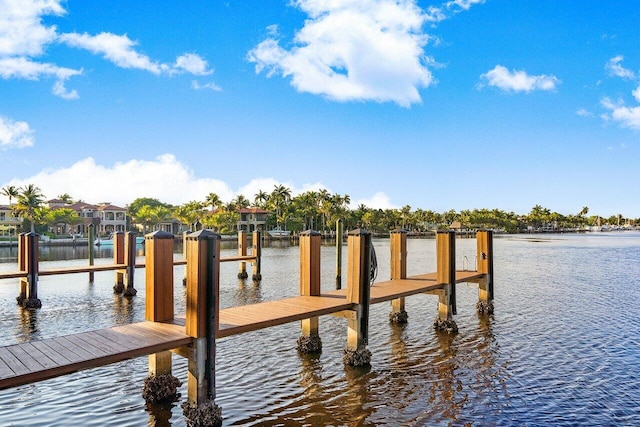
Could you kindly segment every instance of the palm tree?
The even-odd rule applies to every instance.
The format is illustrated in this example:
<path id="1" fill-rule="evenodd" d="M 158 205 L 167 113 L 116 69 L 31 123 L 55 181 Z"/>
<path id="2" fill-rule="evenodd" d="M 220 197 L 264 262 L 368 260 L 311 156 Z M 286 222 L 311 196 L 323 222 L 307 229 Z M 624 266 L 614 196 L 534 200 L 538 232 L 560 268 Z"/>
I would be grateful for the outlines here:
<path id="1" fill-rule="evenodd" d="M 30 184 L 21 189 L 16 204 L 13 208 L 14 213 L 18 216 L 30 221 L 31 225 L 31 233 L 35 232 L 35 222 L 39 215 L 39 209 L 45 200 L 39 188 L 32 184 Z"/>
<path id="2" fill-rule="evenodd" d="M 211 206 L 212 210 L 214 210 L 222 204 L 222 201 L 219 196 L 215 193 L 211 192 L 206 196 L 205 203 L 206 205 Z"/>
<path id="3" fill-rule="evenodd" d="M 259 190 L 254 196 L 254 204 L 261 208 L 265 207 L 267 200 L 268 202 L 269 194 L 262 190 Z"/>
<path id="4" fill-rule="evenodd" d="M 7 186 L 3 188 L 1 193 L 9 198 L 9 207 L 11 207 L 13 198 L 18 197 L 19 193 L 19 189 L 17 187 L 13 186 Z"/>
<path id="5" fill-rule="evenodd" d="M 64 193 L 64 194 L 58 196 L 57 198 L 62 201 L 66 204 L 68 205 L 73 203 L 73 199 L 72 198 L 68 193 Z"/>

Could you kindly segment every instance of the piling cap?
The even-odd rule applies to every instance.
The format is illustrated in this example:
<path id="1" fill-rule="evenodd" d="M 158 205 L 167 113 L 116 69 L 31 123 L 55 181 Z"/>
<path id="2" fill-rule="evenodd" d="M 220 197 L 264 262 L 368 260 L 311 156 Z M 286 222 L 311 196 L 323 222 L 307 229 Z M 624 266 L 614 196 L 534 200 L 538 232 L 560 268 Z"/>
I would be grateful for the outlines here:
<path id="1" fill-rule="evenodd" d="M 405 234 L 409 232 L 409 230 L 405 228 L 400 228 L 392 230 L 391 229 L 391 233 L 405 233 Z"/>
<path id="2" fill-rule="evenodd" d="M 145 239 L 173 239 L 174 235 L 170 233 L 160 230 L 153 232 L 145 235 Z"/>
<path id="3" fill-rule="evenodd" d="M 212 231 L 204 229 L 191 233 L 187 235 L 187 238 L 193 240 L 200 240 L 217 238 L 220 239 L 221 235 Z"/>
<path id="4" fill-rule="evenodd" d="M 369 235 L 370 233 L 370 232 L 364 229 L 360 228 L 352 230 L 348 233 L 349 236 L 364 235 Z"/>
<path id="5" fill-rule="evenodd" d="M 320 232 L 313 230 L 309 229 L 298 234 L 301 236 L 320 236 L 321 234 Z"/>

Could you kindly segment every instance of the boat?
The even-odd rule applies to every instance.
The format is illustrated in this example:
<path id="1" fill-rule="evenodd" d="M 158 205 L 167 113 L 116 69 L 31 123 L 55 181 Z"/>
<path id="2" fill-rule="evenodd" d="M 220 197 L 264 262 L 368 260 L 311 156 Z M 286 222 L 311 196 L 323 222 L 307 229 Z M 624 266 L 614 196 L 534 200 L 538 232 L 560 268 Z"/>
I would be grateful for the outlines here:
<path id="1" fill-rule="evenodd" d="M 289 237 L 289 236 L 291 232 L 288 230 L 282 230 L 280 226 L 278 226 L 273 229 L 267 231 L 270 237 L 278 238 L 282 238 Z"/>
<path id="2" fill-rule="evenodd" d="M 102 239 L 99 237 L 95 240 L 94 244 L 97 246 L 113 246 L 114 242 L 113 243 L 113 238 L 108 238 Z M 137 237 L 136 238 L 136 245 L 144 244 L 145 238 L 141 236 Z"/>

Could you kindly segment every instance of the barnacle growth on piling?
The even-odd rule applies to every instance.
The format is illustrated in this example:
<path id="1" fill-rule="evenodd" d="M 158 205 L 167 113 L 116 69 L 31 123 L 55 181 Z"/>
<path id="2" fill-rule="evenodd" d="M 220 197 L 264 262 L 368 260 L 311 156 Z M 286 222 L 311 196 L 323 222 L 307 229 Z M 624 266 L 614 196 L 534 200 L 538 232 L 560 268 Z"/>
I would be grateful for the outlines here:
<path id="1" fill-rule="evenodd" d="M 307 336 L 303 335 L 298 338 L 296 347 L 298 351 L 308 354 L 311 353 L 317 353 L 321 352 L 322 348 L 322 343 L 321 339 L 319 335 L 313 335 Z"/>
<path id="2" fill-rule="evenodd" d="M 189 402 L 184 402 L 182 405 L 183 413 L 187 422 L 187 426 L 192 427 L 218 427 L 222 425 L 222 418 L 221 409 L 212 399 L 202 404 L 193 407 Z"/>
<path id="3" fill-rule="evenodd" d="M 142 395 L 146 402 L 151 403 L 155 403 L 172 401 L 180 396 L 176 389 L 182 384 L 180 380 L 170 374 L 163 374 L 161 375 L 151 375 L 145 378 L 142 393 Z"/>

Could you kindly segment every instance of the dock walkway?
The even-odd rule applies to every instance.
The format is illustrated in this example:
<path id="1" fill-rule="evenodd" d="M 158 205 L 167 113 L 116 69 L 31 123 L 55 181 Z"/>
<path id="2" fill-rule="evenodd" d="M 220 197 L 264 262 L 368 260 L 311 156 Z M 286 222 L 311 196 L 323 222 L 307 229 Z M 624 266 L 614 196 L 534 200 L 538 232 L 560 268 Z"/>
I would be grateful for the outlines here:
<path id="1" fill-rule="evenodd" d="M 67 374 L 78 371 L 177 348 L 191 346 L 193 339 L 185 333 L 185 327 L 182 318 L 173 323 L 159 322 L 143 322 L 41 340 L 36 340 L 0 348 L 0 390 Z M 218 339 L 302 320 L 352 309 L 353 304 L 347 302 L 344 289 L 323 293 L 319 296 L 301 296 L 243 306 L 220 309 Z M 370 303 L 374 304 L 443 288 L 445 284 L 437 282 L 435 272 L 406 278 L 374 283 L 370 289 Z M 484 276 L 474 271 L 456 271 L 456 283 L 473 280 Z"/>

